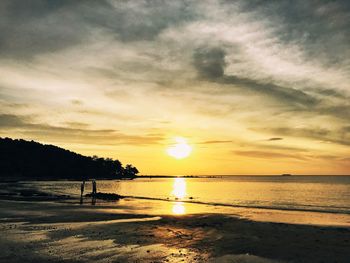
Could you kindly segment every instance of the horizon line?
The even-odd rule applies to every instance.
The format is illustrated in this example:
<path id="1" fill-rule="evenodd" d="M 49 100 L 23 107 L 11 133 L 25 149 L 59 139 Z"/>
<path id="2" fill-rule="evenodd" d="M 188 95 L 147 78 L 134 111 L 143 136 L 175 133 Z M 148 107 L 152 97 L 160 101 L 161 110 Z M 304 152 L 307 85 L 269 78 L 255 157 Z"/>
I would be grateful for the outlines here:
<path id="1" fill-rule="evenodd" d="M 289 177 L 287 176 L 283 176 L 283 174 L 218 174 L 206 175 L 194 174 L 184 175 L 180 175 L 162 174 L 164 175 L 156 174 L 151 174 L 147 175 L 145 174 L 141 174 L 143 175 L 138 175 L 138 177 L 160 177 L 164 176 L 171 177 L 215 177 L 237 176 L 268 176 L 272 177 L 276 176 L 283 177 Z M 350 174 L 290 174 L 290 176 L 350 176 Z"/>

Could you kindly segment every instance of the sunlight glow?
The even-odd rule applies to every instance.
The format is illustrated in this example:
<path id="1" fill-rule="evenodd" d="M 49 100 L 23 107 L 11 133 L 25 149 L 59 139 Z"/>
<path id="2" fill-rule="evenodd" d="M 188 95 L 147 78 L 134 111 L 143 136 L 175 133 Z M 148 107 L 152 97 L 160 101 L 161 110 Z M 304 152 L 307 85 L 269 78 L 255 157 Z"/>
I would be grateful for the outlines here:
<path id="1" fill-rule="evenodd" d="M 185 138 L 179 137 L 177 137 L 175 138 L 176 144 L 173 145 L 167 148 L 167 151 L 168 155 L 173 157 L 177 159 L 181 159 L 185 158 L 189 156 L 192 150 L 192 147 L 189 145 L 188 144 Z"/>
<path id="2" fill-rule="evenodd" d="M 174 181 L 172 194 L 177 198 L 184 198 L 186 195 L 186 182 L 184 178 L 175 178 Z"/>
<path id="3" fill-rule="evenodd" d="M 173 214 L 177 215 L 181 215 L 185 214 L 186 210 L 185 212 L 185 207 L 182 202 L 176 202 L 173 206 L 172 210 Z"/>

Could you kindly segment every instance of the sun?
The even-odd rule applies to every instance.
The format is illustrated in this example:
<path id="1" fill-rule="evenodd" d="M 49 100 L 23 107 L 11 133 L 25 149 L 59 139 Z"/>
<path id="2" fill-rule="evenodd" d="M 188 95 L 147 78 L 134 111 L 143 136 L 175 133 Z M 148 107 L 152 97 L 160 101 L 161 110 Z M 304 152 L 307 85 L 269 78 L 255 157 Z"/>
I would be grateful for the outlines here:
<path id="1" fill-rule="evenodd" d="M 189 145 L 188 144 L 186 139 L 181 137 L 176 137 L 175 140 L 177 142 L 166 149 L 168 155 L 177 159 L 182 159 L 187 157 L 191 154 L 192 150 L 192 147 Z"/>

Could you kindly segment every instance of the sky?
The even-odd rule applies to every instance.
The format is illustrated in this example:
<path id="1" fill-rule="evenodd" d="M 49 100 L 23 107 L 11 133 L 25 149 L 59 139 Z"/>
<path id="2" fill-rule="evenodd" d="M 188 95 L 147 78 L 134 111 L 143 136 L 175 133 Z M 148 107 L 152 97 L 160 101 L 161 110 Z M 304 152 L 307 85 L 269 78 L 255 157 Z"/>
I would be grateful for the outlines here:
<path id="1" fill-rule="evenodd" d="M 33 140 L 62 147 L 85 155 L 111 157 L 136 166 L 142 174 L 199 175 L 252 174 L 350 174 L 350 1 L 295 0 L 263 1 L 258 0 L 216 1 L 123 1 L 109 0 L 93 1 L 5 0 L 0 2 L 0 136 Z M 179 160 L 168 155 L 167 151 L 175 142 L 179 136 L 193 149 L 189 157 Z"/>

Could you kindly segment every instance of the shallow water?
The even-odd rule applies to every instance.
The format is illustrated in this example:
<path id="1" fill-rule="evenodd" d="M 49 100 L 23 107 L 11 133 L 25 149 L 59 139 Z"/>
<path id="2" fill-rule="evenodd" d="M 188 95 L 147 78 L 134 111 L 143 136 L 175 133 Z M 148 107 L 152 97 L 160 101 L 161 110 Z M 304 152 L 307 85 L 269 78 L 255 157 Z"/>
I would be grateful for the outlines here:
<path id="1" fill-rule="evenodd" d="M 182 206 L 183 202 L 192 203 L 199 203 L 214 206 L 220 205 L 237 207 L 258 208 L 297 211 L 308 211 L 334 213 L 350 214 L 350 176 L 292 176 L 288 177 L 268 176 L 232 176 L 234 177 L 202 178 L 141 178 L 130 181 L 122 181 L 114 180 L 98 181 L 97 186 L 99 192 L 115 193 L 126 196 L 176 201 L 178 205 L 173 208 L 173 212 L 180 214 L 185 213 Z M 29 182 L 34 186 L 42 190 L 61 194 L 80 195 L 80 182 L 64 181 L 52 181 L 50 182 Z M 85 192 L 91 192 L 91 182 L 86 182 Z"/>

